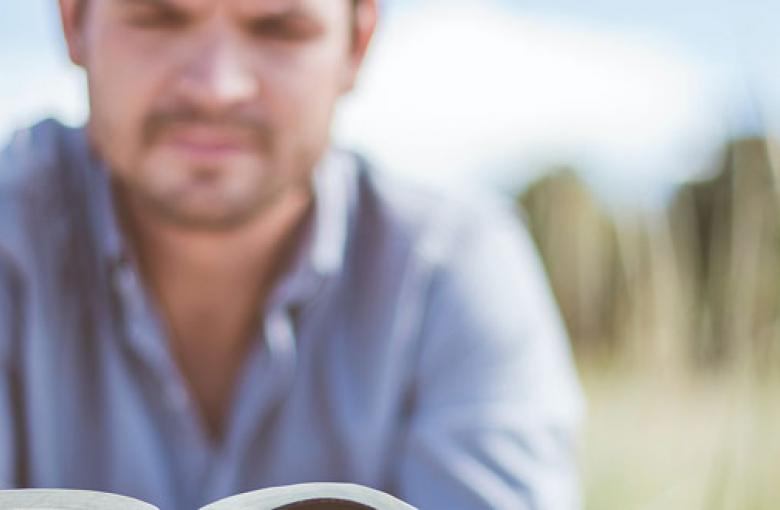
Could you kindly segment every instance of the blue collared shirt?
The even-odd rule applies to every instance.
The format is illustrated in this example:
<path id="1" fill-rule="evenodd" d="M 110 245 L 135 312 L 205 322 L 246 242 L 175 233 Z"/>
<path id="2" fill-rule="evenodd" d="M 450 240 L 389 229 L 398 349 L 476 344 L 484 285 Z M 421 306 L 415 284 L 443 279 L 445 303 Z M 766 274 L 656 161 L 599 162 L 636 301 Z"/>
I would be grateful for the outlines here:
<path id="1" fill-rule="evenodd" d="M 210 441 L 169 348 L 157 309 L 144 287 L 115 218 L 108 173 L 90 152 L 83 129 L 69 129 L 49 120 L 17 134 L 0 155 L 0 487 L 53 487 L 103 490 L 140 498 L 166 510 L 191 510 L 221 497 L 264 487 L 311 481 L 355 482 L 390 492 L 422 509 L 571 509 L 579 507 L 576 454 L 582 399 L 564 333 L 540 265 L 528 237 L 508 208 L 477 205 L 405 188 L 370 171 L 361 158 L 331 149 L 314 172 L 315 208 L 303 244 L 261 315 L 261 328 L 243 365 L 221 442 Z"/>

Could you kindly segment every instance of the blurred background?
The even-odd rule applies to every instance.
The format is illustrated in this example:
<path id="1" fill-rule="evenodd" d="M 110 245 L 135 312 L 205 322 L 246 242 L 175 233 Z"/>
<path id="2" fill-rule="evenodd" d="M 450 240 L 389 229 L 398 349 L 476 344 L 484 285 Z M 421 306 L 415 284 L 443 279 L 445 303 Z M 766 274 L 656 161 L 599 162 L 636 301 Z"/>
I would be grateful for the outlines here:
<path id="1" fill-rule="evenodd" d="M 780 509 L 780 240 L 779 147 L 772 139 L 780 130 L 780 3 L 763 0 L 386 0 L 384 21 L 359 89 L 346 99 L 335 123 L 338 143 L 362 150 L 393 174 L 431 186 L 501 194 L 515 203 L 537 241 L 571 337 L 590 404 L 582 460 L 587 509 Z M 76 125 L 88 115 L 83 75 L 67 63 L 57 24 L 55 0 L 23 0 L 0 4 L 0 144 L 14 129 L 51 115 Z"/>

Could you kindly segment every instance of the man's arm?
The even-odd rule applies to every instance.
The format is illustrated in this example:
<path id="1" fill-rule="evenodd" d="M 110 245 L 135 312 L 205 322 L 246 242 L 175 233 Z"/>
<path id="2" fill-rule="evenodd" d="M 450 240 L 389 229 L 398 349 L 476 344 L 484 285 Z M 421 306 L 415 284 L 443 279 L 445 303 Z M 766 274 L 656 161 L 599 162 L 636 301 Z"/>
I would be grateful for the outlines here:
<path id="1" fill-rule="evenodd" d="M 10 275 L 3 263 L 0 251 L 0 489 L 16 487 L 17 481 L 16 468 L 17 464 L 16 443 L 16 421 L 13 408 L 13 375 L 12 346 L 14 342 L 15 328 L 15 305 Z"/>
<path id="2" fill-rule="evenodd" d="M 399 495 L 423 509 L 572 509 L 580 507 L 577 468 L 577 433 L 583 403 L 566 336 L 533 246 L 519 223 L 504 217 L 466 233 L 455 248 L 453 257 L 433 284 L 422 341 L 423 345 L 413 400 L 411 419 L 399 475 Z"/>

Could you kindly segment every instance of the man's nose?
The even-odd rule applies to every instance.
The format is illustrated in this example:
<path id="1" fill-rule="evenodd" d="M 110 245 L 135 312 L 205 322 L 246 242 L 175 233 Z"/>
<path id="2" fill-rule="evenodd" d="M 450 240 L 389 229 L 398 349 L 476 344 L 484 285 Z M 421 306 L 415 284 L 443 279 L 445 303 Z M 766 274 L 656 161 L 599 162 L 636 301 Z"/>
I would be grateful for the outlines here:
<path id="1" fill-rule="evenodd" d="M 209 36 L 203 43 L 192 50 L 192 54 L 187 56 L 187 64 L 179 79 L 180 91 L 193 103 L 206 111 L 217 114 L 248 101 L 258 93 L 258 83 L 247 57 L 246 51 L 236 37 L 228 33 L 217 33 Z"/>

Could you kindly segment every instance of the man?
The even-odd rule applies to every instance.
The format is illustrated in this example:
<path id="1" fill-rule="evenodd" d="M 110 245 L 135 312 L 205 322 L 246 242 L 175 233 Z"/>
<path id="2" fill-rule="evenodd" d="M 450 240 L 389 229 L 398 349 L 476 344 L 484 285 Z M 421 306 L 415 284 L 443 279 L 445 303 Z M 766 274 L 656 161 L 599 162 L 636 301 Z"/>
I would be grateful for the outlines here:
<path id="1" fill-rule="evenodd" d="M 431 197 L 380 179 L 357 156 L 331 148 L 328 132 L 335 103 L 352 87 L 376 25 L 377 0 L 59 0 L 70 58 L 87 71 L 91 112 L 87 128 L 74 130 L 49 121 L 17 134 L 0 157 L 0 486 L 60 487 L 105 490 L 141 498 L 165 509 L 192 509 L 231 493 L 307 481 L 352 481 L 386 490 L 423 509 L 572 508 L 577 506 L 574 434 L 579 412 L 579 394 L 563 332 L 530 243 L 508 212 Z"/>

